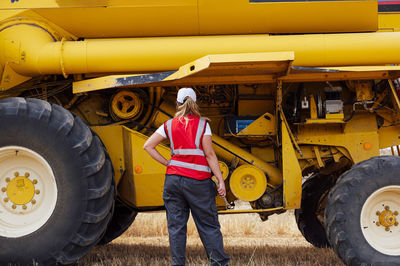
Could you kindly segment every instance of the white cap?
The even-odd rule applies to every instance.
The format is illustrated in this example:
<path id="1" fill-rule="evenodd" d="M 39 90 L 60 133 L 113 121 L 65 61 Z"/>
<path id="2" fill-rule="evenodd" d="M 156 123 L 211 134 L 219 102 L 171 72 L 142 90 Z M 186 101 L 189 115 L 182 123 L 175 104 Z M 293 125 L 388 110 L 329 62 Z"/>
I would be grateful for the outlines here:
<path id="1" fill-rule="evenodd" d="M 183 103 L 185 98 L 188 97 L 190 97 L 195 103 L 196 101 L 196 95 L 195 91 L 191 88 L 180 88 L 177 95 L 177 102 L 179 103 Z"/>

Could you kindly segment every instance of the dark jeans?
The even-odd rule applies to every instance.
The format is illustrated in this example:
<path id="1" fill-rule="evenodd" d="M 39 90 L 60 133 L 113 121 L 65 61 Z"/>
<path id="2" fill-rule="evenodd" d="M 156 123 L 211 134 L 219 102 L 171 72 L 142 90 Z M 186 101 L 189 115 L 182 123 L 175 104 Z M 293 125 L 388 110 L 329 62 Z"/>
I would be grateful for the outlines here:
<path id="1" fill-rule="evenodd" d="M 166 210 L 170 247 L 172 259 L 172 265 L 185 265 L 186 235 L 187 237 L 187 223 L 189 216 L 189 210 L 191 212 L 199 234 L 211 265 L 228 265 L 229 259 L 223 248 L 223 241 L 215 202 L 216 190 L 214 182 L 210 179 L 200 181 L 195 179 L 176 175 L 166 175 L 163 197 Z"/>

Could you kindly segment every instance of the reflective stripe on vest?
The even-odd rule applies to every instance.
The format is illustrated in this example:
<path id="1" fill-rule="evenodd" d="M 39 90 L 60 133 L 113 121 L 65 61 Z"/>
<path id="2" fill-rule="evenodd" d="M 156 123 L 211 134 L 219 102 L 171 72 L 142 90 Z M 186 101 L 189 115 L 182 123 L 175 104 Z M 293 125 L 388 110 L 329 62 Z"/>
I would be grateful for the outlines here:
<path id="1" fill-rule="evenodd" d="M 209 167 L 207 166 L 199 165 L 190 163 L 182 162 L 183 161 L 170 160 L 168 164 L 168 165 L 181 167 L 195 170 L 204 172 L 208 172 L 211 173 L 211 171 Z"/>
<path id="2" fill-rule="evenodd" d="M 174 153 L 174 147 L 173 140 L 171 135 L 172 131 L 172 119 L 169 119 L 166 123 L 168 134 L 169 139 L 170 143 L 171 155 L 175 154 Z"/>
<path id="3" fill-rule="evenodd" d="M 205 156 L 204 151 L 199 148 L 200 146 L 200 142 L 203 131 L 206 121 L 205 119 L 200 118 L 197 130 L 195 139 L 195 143 L 196 149 L 174 149 L 174 146 L 172 136 L 172 119 L 168 120 L 166 123 L 166 125 L 170 142 L 171 155 L 194 155 Z"/>

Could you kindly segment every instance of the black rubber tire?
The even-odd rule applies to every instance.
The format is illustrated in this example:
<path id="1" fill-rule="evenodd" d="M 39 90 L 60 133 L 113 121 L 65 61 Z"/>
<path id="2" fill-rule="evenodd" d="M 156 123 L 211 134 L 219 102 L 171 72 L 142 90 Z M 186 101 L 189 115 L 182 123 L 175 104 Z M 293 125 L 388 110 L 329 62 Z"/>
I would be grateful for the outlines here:
<path id="1" fill-rule="evenodd" d="M 89 252 L 91 248 L 95 246 L 104 233 L 111 218 L 115 195 L 115 188 L 112 181 L 112 165 L 98 137 L 92 134 L 90 128 L 78 117 L 73 116 L 70 112 L 59 106 L 35 99 L 26 99 L 17 97 L 0 100 L 0 147 L 12 145 L 26 147 L 40 154 L 50 165 L 54 173 L 58 192 L 56 206 L 50 218 L 41 228 L 26 236 L 15 238 L 0 237 L 0 264 L 39 265 L 72 264 Z"/>
<path id="2" fill-rule="evenodd" d="M 321 175 L 317 173 L 304 182 L 302 186 L 302 191 L 301 208 L 295 210 L 295 216 L 298 227 L 300 231 L 307 241 L 316 247 L 321 248 L 330 247 L 329 243 L 327 239 L 324 225 L 318 218 L 317 213 L 320 203 L 328 194 L 333 185 L 334 179 L 330 176 Z"/>
<path id="3" fill-rule="evenodd" d="M 138 212 L 127 205 L 120 199 L 117 197 L 114 208 L 113 216 L 109 224 L 105 233 L 101 239 L 98 244 L 103 245 L 108 243 L 122 235 L 130 226 L 134 221 L 138 213 Z"/>
<path id="4" fill-rule="evenodd" d="M 354 165 L 351 169 L 343 174 L 339 179 L 329 195 L 325 213 L 326 229 L 329 242 L 336 253 L 346 265 L 400 265 L 400 256 L 391 256 L 383 254 L 379 252 L 368 244 L 361 230 L 360 219 L 362 208 L 365 202 L 372 193 L 381 188 L 391 185 L 400 185 L 400 157 L 388 156 L 382 156 L 372 158 Z"/>

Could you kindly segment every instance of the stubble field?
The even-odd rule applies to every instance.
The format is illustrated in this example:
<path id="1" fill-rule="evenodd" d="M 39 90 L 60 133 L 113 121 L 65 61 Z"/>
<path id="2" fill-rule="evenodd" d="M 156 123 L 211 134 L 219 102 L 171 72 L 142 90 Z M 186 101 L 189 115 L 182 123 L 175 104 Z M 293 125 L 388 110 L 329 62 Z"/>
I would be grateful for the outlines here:
<path id="1" fill-rule="evenodd" d="M 283 214 L 271 216 L 268 221 L 262 222 L 257 214 L 220 215 L 219 218 L 224 239 L 225 250 L 231 259 L 230 265 L 343 265 L 331 249 L 321 249 L 315 248 L 304 239 L 298 230 L 292 211 Z M 155 213 L 140 213 L 130 228 L 120 237 L 109 244 L 96 247 L 85 257 L 79 261 L 78 265 L 91 265 L 95 266 L 106 265 L 169 265 L 170 261 L 168 237 L 165 215 L 164 211 Z M 186 255 L 188 265 L 205 265 L 209 264 L 193 221 L 190 217 L 188 225 L 188 237 Z"/>

